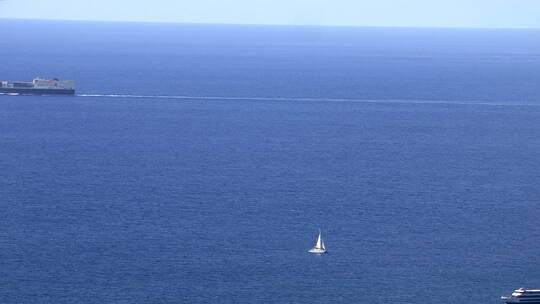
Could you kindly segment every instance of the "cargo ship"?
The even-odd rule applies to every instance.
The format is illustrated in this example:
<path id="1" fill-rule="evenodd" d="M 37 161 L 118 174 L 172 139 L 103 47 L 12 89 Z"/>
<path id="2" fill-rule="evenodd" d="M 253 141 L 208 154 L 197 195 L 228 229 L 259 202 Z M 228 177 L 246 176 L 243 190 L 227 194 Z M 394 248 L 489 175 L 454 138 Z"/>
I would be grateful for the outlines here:
<path id="1" fill-rule="evenodd" d="M 500 298 L 504 301 L 504 302 L 509 304 L 514 303 L 540 304 L 540 290 L 536 289 L 529 289 L 519 288 L 521 289 L 517 289 L 509 296 L 504 296 Z"/>
<path id="2" fill-rule="evenodd" d="M 0 94 L 13 95 L 75 95 L 75 89 L 74 82 L 70 80 L 48 79 L 35 78 L 30 82 L 22 82 L 0 81 Z"/>

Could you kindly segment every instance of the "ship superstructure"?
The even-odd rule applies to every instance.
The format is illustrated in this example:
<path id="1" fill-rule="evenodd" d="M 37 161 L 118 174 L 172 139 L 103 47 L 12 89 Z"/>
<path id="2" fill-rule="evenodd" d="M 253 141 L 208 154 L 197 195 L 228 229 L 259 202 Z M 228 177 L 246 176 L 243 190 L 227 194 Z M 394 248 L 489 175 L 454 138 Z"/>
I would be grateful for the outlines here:
<path id="1" fill-rule="evenodd" d="M 74 82 L 70 80 L 48 79 L 34 78 L 32 82 L 20 82 L 4 81 L 0 82 L 0 94 L 19 95 L 75 95 L 75 89 Z"/>
<path id="2" fill-rule="evenodd" d="M 514 290 L 514 291 L 511 296 L 502 296 L 501 299 L 506 303 L 519 303 L 536 304 L 540 304 L 540 289 L 528 289 L 521 288 Z"/>

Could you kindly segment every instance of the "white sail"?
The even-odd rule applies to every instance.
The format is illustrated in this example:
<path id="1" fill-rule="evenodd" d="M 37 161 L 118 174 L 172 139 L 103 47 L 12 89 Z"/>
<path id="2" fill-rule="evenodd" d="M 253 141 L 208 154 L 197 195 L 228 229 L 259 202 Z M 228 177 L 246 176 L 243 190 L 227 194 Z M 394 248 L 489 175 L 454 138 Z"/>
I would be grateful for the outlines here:
<path id="1" fill-rule="evenodd" d="M 322 234 L 320 230 L 319 231 L 319 235 L 318 233 L 317 241 L 314 247 L 309 250 L 308 251 L 312 253 L 321 254 L 323 254 L 327 252 L 325 246 L 322 236 Z"/>
<path id="2" fill-rule="evenodd" d="M 315 248 L 319 249 L 321 248 L 325 248 L 322 245 L 322 240 L 321 233 L 319 233 L 317 241 Z"/>

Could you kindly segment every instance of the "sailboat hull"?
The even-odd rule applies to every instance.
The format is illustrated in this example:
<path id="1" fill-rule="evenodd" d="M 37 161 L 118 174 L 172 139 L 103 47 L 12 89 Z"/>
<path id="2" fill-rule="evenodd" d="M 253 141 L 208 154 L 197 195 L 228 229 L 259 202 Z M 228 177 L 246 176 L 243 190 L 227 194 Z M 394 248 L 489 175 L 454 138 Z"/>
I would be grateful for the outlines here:
<path id="1" fill-rule="evenodd" d="M 328 252 L 324 249 L 318 248 L 313 248 L 309 250 L 308 251 L 308 252 L 313 253 L 320 254 L 324 254 Z"/>

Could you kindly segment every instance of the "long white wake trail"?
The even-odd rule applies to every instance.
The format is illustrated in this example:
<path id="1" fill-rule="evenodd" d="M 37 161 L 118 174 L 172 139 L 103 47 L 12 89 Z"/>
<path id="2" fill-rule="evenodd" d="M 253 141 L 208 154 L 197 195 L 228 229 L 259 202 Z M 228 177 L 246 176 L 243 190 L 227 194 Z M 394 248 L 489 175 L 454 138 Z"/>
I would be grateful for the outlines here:
<path id="1" fill-rule="evenodd" d="M 76 96 L 83 97 L 99 97 L 122 98 L 145 98 L 152 99 L 150 98 L 159 99 L 181 99 L 198 100 L 196 99 L 205 100 L 240 100 L 279 101 L 362 101 L 359 99 L 328 98 L 313 98 L 293 97 L 289 98 L 285 97 L 241 97 L 219 96 L 187 96 L 179 95 L 181 96 L 163 95 L 139 95 L 117 94 L 79 94 Z"/>
<path id="2" fill-rule="evenodd" d="M 533 106 L 538 107 L 540 104 L 525 103 L 489 102 L 469 100 L 460 101 L 456 100 L 424 100 L 402 99 L 365 99 L 343 98 L 321 98 L 299 97 L 242 97 L 220 96 L 210 96 L 158 95 L 142 95 L 120 94 L 77 94 L 78 97 L 92 97 L 115 98 L 149 99 L 167 99 L 190 100 L 237 100 L 260 101 L 278 101 L 301 102 L 350 102 L 373 103 L 390 103 L 413 104 L 439 104 L 462 105 L 475 105 L 498 106 Z"/>

